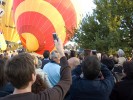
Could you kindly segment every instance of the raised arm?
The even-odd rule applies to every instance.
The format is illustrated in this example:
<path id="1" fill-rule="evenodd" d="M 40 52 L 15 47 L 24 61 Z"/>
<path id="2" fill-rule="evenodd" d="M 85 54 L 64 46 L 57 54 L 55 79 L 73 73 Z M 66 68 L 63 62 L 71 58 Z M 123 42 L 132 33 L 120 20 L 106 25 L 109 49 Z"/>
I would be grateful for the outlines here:
<path id="1" fill-rule="evenodd" d="M 45 97 L 45 100 L 63 100 L 64 97 L 69 89 L 72 82 L 71 75 L 71 69 L 68 65 L 67 59 L 66 58 L 64 54 L 64 51 L 63 46 L 60 40 L 60 38 L 57 42 L 55 39 L 55 45 L 57 50 L 60 54 L 61 58 L 60 60 L 61 70 L 61 77 L 59 83 L 57 85 L 50 89 L 46 89 L 43 93 L 41 98 Z M 44 95 L 46 96 L 43 96 Z"/>
<path id="2" fill-rule="evenodd" d="M 104 79 L 102 80 L 106 87 L 106 89 L 110 90 L 110 93 L 114 85 L 114 79 L 112 74 L 111 71 L 108 70 L 110 69 L 106 68 L 108 67 L 102 64 L 101 67 L 101 71 L 104 77 Z"/>

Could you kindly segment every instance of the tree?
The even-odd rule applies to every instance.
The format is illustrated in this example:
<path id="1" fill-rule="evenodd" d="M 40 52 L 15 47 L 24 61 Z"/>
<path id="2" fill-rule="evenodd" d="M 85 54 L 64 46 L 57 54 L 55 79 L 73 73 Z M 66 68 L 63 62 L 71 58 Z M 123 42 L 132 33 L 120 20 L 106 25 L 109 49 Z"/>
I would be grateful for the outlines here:
<path id="1" fill-rule="evenodd" d="M 74 38 L 77 43 L 83 48 L 98 49 L 96 50 L 107 52 L 111 49 L 115 49 L 122 48 L 124 49 L 131 48 L 129 49 L 133 48 L 133 1 L 131 0 L 94 0 L 95 5 L 96 3 L 96 8 L 94 11 L 92 15 L 86 15 L 81 24 L 79 29 L 77 30 Z"/>

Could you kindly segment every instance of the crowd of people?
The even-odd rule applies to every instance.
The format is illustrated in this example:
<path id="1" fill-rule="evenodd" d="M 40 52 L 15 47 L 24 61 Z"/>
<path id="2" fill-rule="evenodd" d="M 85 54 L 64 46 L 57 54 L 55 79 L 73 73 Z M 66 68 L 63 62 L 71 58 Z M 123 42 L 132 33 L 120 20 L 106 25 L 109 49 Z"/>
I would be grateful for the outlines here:
<path id="1" fill-rule="evenodd" d="M 62 43 L 61 43 L 60 39 L 54 41 L 55 43 L 56 50 L 52 51 L 51 53 L 46 49 L 43 54 L 43 59 L 30 53 L 24 52 L 26 51 L 20 52 L 14 51 L 9 55 L 9 51 L 6 51 L 2 54 L 0 54 L 0 100 L 56 100 L 133 100 L 133 59 L 127 59 L 123 50 L 121 49 L 117 50 L 117 55 L 112 55 L 108 56 L 106 53 L 101 54 L 101 57 L 98 56 L 96 51 L 87 49 L 85 49 L 83 53 L 77 54 L 73 49 L 69 54 L 64 51 Z"/>

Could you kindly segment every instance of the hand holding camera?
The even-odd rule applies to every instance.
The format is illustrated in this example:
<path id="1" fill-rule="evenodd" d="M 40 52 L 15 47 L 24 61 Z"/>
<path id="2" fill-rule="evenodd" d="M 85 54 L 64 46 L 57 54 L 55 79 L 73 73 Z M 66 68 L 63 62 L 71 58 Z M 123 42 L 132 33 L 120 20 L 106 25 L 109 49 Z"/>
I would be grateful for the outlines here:
<path id="1" fill-rule="evenodd" d="M 65 56 L 62 42 L 58 37 L 56 33 L 53 33 L 53 37 L 55 45 L 55 46 L 57 50 L 60 54 L 60 58 L 61 57 Z"/>

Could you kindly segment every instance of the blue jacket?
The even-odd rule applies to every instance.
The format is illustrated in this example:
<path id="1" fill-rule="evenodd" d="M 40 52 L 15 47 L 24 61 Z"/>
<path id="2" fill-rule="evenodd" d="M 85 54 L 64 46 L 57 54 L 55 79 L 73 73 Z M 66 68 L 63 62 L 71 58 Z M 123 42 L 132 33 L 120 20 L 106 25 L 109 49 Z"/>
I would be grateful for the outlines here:
<path id="1" fill-rule="evenodd" d="M 0 97 L 3 97 L 12 93 L 13 93 L 14 89 L 14 87 L 9 83 L 6 84 L 6 85 L 0 88 Z"/>
<path id="2" fill-rule="evenodd" d="M 60 70 L 61 66 L 55 62 L 53 61 L 51 61 L 45 65 L 43 69 L 43 71 L 47 73 L 48 77 L 49 80 L 52 86 L 58 85 L 56 84 L 59 82 L 60 78 Z"/>
<path id="3" fill-rule="evenodd" d="M 114 81 L 113 77 L 111 73 L 105 65 L 102 65 L 101 70 L 104 77 L 104 79 L 102 80 L 98 79 L 98 78 L 94 80 L 90 80 L 83 78 L 82 78 L 79 76 L 77 76 L 78 74 L 77 75 L 73 75 L 73 81 L 72 85 L 70 89 L 70 100 L 109 100 L 109 96 L 111 92 L 114 85 Z M 78 70 L 81 69 L 81 66 L 78 66 L 76 71 L 75 74 L 78 73 L 76 72 L 80 73 L 82 72 L 77 72 L 82 70 Z M 72 73 L 74 74 L 74 71 Z"/>

